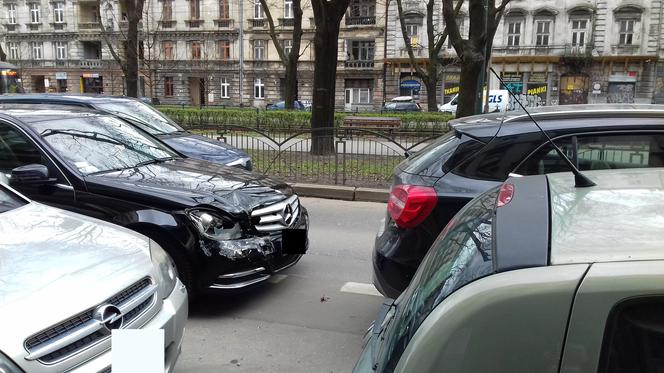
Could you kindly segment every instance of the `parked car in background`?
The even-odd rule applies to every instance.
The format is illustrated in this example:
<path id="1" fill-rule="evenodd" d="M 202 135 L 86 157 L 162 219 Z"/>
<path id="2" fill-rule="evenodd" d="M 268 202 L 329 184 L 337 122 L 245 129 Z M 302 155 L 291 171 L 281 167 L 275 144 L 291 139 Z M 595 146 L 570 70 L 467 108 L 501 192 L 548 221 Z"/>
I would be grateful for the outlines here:
<path id="1" fill-rule="evenodd" d="M 509 108 L 509 92 L 506 90 L 490 90 L 488 101 L 489 113 L 507 111 Z M 449 113 L 455 115 L 457 107 L 458 94 L 456 94 L 446 103 L 438 106 L 440 112 Z M 486 100 L 486 91 L 483 91 L 483 102 L 487 101 Z"/>
<path id="2" fill-rule="evenodd" d="M 278 102 L 271 104 L 267 104 L 266 106 L 266 110 L 286 110 L 286 108 L 285 101 L 278 101 Z M 304 111 L 308 109 L 304 105 L 301 101 L 297 100 L 293 102 L 293 110 L 300 111 Z"/>
<path id="3" fill-rule="evenodd" d="M 98 110 L 121 117 L 154 136 L 188 157 L 210 161 L 216 163 L 244 168 L 248 170 L 252 169 L 251 158 L 247 153 L 223 142 L 187 131 L 161 112 L 139 100 L 127 97 L 118 97 L 99 95 L 50 94 L 23 94 L 19 95 L 0 95 L 0 104 L 51 104 L 84 107 Z"/>
<path id="4" fill-rule="evenodd" d="M 30 201 L 0 182 L 0 270 L 1 276 L 0 296 L 0 373 L 93 372 L 111 371 L 111 332 L 116 329 L 164 329 L 164 372 L 172 372 L 180 353 L 188 310 L 187 291 L 179 279 L 169 255 L 154 241 L 127 229 L 105 222 Z"/>
<path id="5" fill-rule="evenodd" d="M 547 142 L 546 138 L 523 112 L 509 112 L 505 114 L 492 114 L 465 118 L 450 122 L 452 131 L 404 161 L 396 167 L 385 220 L 378 231 L 373 252 L 374 284 L 386 296 L 396 298 L 406 287 L 432 243 L 451 218 L 470 200 L 507 179 L 510 173 L 529 175 L 568 171 L 568 166 Z M 555 141 L 581 170 L 664 167 L 664 107 L 651 105 L 581 105 L 533 109 L 532 114 Z"/>
<path id="6" fill-rule="evenodd" d="M 11 185 L 34 200 L 118 224 L 147 236 L 164 248 L 174 260 L 181 280 L 188 288 L 190 296 L 204 290 L 243 288 L 267 280 L 272 274 L 295 264 L 307 248 L 306 233 L 308 229 L 308 214 L 289 185 L 252 172 L 191 158 L 185 158 L 153 137 L 117 117 L 72 107 L 40 105 L 20 105 L 20 108 L 0 110 L 0 173 L 9 174 Z"/>
<path id="7" fill-rule="evenodd" d="M 469 203 L 456 215 L 432 246 L 407 289 L 396 301 L 387 300 L 366 336 L 364 350 L 355 368 L 355 373 L 428 372 L 494 372 L 498 373 L 563 372 L 656 372 L 664 369 L 661 352 L 664 348 L 664 260 L 662 218 L 664 207 L 664 169 L 584 171 L 597 186 L 576 189 L 573 174 L 565 173 L 512 178 L 500 186 L 494 187 Z"/>
<path id="8" fill-rule="evenodd" d="M 419 104 L 415 102 L 389 102 L 383 107 L 382 111 L 387 112 L 421 112 L 422 110 Z"/>

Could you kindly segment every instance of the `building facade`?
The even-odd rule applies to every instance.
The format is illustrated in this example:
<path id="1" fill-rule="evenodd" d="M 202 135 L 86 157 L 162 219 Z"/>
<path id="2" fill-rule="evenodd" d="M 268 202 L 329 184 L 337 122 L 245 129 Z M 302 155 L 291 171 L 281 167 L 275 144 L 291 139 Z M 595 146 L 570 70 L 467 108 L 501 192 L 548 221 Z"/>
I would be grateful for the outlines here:
<path id="1" fill-rule="evenodd" d="M 529 106 L 592 103 L 664 103 L 664 68 L 660 61 L 664 54 L 664 3 L 660 0 L 511 0 L 495 36 L 491 64 L 511 90 L 520 95 L 521 101 Z M 413 74 L 400 30 L 397 11 L 390 9 L 387 34 L 397 36 L 388 44 L 390 53 L 387 57 L 387 95 L 403 95 L 410 91 L 424 97 L 424 86 Z M 404 1 L 404 13 L 409 38 L 417 38 L 413 44 L 419 63 L 426 66 L 428 57 L 425 11 L 420 3 Z M 438 102 L 448 102 L 459 90 L 459 66 L 455 65 L 456 54 L 448 43 L 441 51 L 441 55 L 449 64 L 441 67 Z M 462 9 L 459 18 L 463 34 L 468 32 L 467 9 Z M 501 89 L 498 79 L 492 76 L 489 80 L 489 89 Z M 440 20 L 434 17 L 437 35 L 444 27 Z"/>
<path id="2" fill-rule="evenodd" d="M 271 37 L 266 14 L 259 0 L 146 0 L 143 19 L 140 25 L 140 95 L 159 98 L 160 102 L 167 104 L 265 107 L 269 103 L 281 100 L 285 84 L 285 70 Z M 122 94 L 124 90 L 123 74 L 111 50 L 122 57 L 127 17 L 122 1 L 114 0 L 1 0 L 4 8 L 0 22 L 6 31 L 0 38 L 9 61 L 19 67 L 26 91 Z M 382 5 L 374 0 L 353 0 L 342 23 L 338 49 L 339 53 L 336 104 L 338 110 L 375 110 L 382 104 L 382 61 L 384 12 Z M 313 12 L 309 6 L 303 10 L 303 34 L 298 72 L 298 97 L 302 100 L 311 100 L 313 82 L 314 28 Z M 267 0 L 280 43 L 287 52 L 292 44 L 293 0 Z"/>

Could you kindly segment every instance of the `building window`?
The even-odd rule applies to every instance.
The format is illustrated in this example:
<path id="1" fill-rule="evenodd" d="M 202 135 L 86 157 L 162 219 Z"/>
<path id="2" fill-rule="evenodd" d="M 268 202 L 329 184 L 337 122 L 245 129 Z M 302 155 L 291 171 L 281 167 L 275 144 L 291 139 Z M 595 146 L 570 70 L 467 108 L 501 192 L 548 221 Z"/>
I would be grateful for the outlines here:
<path id="1" fill-rule="evenodd" d="M 266 55 L 266 41 L 264 40 L 254 40 L 254 60 L 258 61 L 263 60 L 265 59 Z"/>
<path id="2" fill-rule="evenodd" d="M 262 79 L 260 78 L 256 78 L 254 82 L 254 97 L 257 99 L 264 99 L 265 97 L 265 86 Z"/>
<path id="3" fill-rule="evenodd" d="M 230 4 L 229 0 L 219 0 L 219 18 L 222 19 L 227 19 L 231 18 L 230 15 Z"/>
<path id="4" fill-rule="evenodd" d="M 31 23 L 40 23 L 41 20 L 40 15 L 40 4 L 38 3 L 31 3 L 29 4 L 30 14 L 30 19 Z"/>
<path id="5" fill-rule="evenodd" d="M 43 46 L 43 42 L 32 42 L 31 44 L 32 54 L 32 58 L 38 60 L 43 58 L 42 50 Z"/>
<path id="6" fill-rule="evenodd" d="M 190 20 L 200 20 L 201 18 L 201 11 L 200 13 L 201 7 L 201 0 L 190 0 Z"/>
<path id="7" fill-rule="evenodd" d="M 11 24 L 17 24 L 17 13 L 16 4 L 8 4 L 8 8 L 7 12 L 8 16 L 8 23 Z"/>
<path id="8" fill-rule="evenodd" d="M 220 92 L 221 98 L 229 98 L 230 82 L 229 84 L 228 78 L 224 77 L 222 77 L 221 79 L 220 77 L 221 86 L 221 90 Z"/>
<path id="9" fill-rule="evenodd" d="M 201 60 L 202 54 L 201 47 L 201 43 L 199 42 L 192 42 L 191 45 L 191 54 L 192 60 Z"/>
<path id="10" fill-rule="evenodd" d="M 282 44 L 284 53 L 287 57 L 289 56 L 292 50 L 293 42 L 293 40 L 289 39 L 284 39 L 283 41 L 282 39 Z"/>
<path id="11" fill-rule="evenodd" d="M 260 0 L 254 0 L 254 19 L 263 19 L 264 17 L 264 13 Z"/>
<path id="12" fill-rule="evenodd" d="M 174 45 L 173 41 L 163 41 L 162 44 L 164 55 L 164 59 L 167 60 L 173 60 L 174 58 Z"/>
<path id="13" fill-rule="evenodd" d="M 162 21 L 168 22 L 172 21 L 173 17 L 173 1 L 171 0 L 163 0 L 162 3 L 162 13 L 161 17 Z"/>
<path id="14" fill-rule="evenodd" d="M 9 42 L 7 43 L 10 59 L 14 60 L 18 60 L 20 57 L 19 48 L 19 44 L 16 42 Z"/>
<path id="15" fill-rule="evenodd" d="M 166 97 L 170 97 L 174 96 L 174 81 L 173 77 L 164 77 L 164 94 Z"/>
<path id="16" fill-rule="evenodd" d="M 577 46 L 581 47 L 585 46 L 586 37 L 588 21 L 586 20 L 572 20 L 572 46 Z"/>
<path id="17" fill-rule="evenodd" d="M 54 23 L 65 23 L 64 16 L 65 5 L 64 2 L 57 2 L 53 4 Z"/>
<path id="18" fill-rule="evenodd" d="M 376 2 L 372 0 L 353 0 L 350 5 L 350 17 L 375 17 L 375 6 Z"/>
<path id="19" fill-rule="evenodd" d="M 66 60 L 67 58 L 67 43 L 65 42 L 57 41 L 55 43 L 56 59 L 61 60 Z"/>
<path id="20" fill-rule="evenodd" d="M 407 25 L 406 26 L 406 35 L 408 39 L 409 44 L 415 48 L 418 44 L 418 25 L 414 24 L 409 24 Z"/>
<path id="21" fill-rule="evenodd" d="M 548 46 L 550 41 L 550 37 L 551 21 L 536 21 L 536 46 Z"/>
<path id="22" fill-rule="evenodd" d="M 373 61 L 374 57 L 375 43 L 374 41 L 351 41 L 349 50 L 347 56 L 348 60 L 357 61 Z"/>
<path id="23" fill-rule="evenodd" d="M 619 45 L 632 45 L 634 37 L 634 31 L 636 20 L 621 20 L 620 22 Z"/>
<path id="24" fill-rule="evenodd" d="M 230 50 L 231 44 L 229 40 L 222 40 L 218 42 L 218 54 L 220 59 L 224 61 L 230 60 L 231 56 Z"/>
<path id="25" fill-rule="evenodd" d="M 284 18 L 289 18 L 287 19 L 293 18 L 293 0 L 284 0 Z"/>
<path id="26" fill-rule="evenodd" d="M 520 44 L 521 28 L 521 22 L 519 21 L 511 21 L 513 22 L 508 22 L 508 46 L 519 46 Z"/>
<path id="27" fill-rule="evenodd" d="M 346 90 L 345 97 L 346 104 L 370 104 L 372 100 L 373 86 L 373 80 L 369 79 L 348 79 L 345 83 Z"/>

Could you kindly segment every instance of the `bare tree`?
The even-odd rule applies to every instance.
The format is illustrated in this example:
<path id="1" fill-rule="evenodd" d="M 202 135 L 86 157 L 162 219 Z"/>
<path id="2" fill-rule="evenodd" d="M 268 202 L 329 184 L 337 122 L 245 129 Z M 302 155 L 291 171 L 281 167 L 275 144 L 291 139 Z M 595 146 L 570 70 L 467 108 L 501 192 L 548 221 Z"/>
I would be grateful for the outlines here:
<path id="1" fill-rule="evenodd" d="M 334 127 L 336 75 L 338 58 L 338 43 L 340 28 L 340 23 L 350 3 L 350 0 L 312 0 L 315 26 L 314 45 L 315 59 L 311 124 L 312 132 L 312 154 L 321 155 L 327 155 L 335 153 L 333 134 L 333 130 L 315 130 L 319 128 Z"/>
<path id="2" fill-rule="evenodd" d="M 121 4 L 125 5 L 127 24 L 126 34 L 121 26 L 118 33 L 114 33 L 111 36 L 106 26 L 113 26 L 103 24 L 101 13 L 102 6 L 107 0 L 97 0 L 98 23 L 101 30 L 101 34 L 111 54 L 120 67 L 124 75 L 126 83 L 126 95 L 133 97 L 138 97 L 139 53 L 139 24 L 142 19 L 145 0 L 121 0 Z M 121 41 L 123 46 L 123 54 L 119 53 L 113 44 L 112 39 Z"/>
<path id="3" fill-rule="evenodd" d="M 269 33 L 280 59 L 286 70 L 285 75 L 286 86 L 285 87 L 285 105 L 286 109 L 290 110 L 294 108 L 294 102 L 297 97 L 297 70 L 299 59 L 301 56 L 300 52 L 302 35 L 303 35 L 302 24 L 303 13 L 301 4 L 301 0 L 292 0 L 293 8 L 293 25 L 292 46 L 290 52 L 286 54 L 283 46 L 278 39 L 278 33 L 275 27 L 274 20 L 266 0 L 259 0 L 262 6 L 269 25 Z"/>
<path id="4" fill-rule="evenodd" d="M 1 44 L 0 45 L 0 61 L 6 61 L 7 59 L 6 53 L 4 51 Z"/>
<path id="5" fill-rule="evenodd" d="M 438 13 L 435 4 L 435 0 L 426 0 L 426 12 L 428 63 L 425 70 L 416 61 L 412 43 L 407 32 L 403 8 L 402 4 L 402 0 L 397 0 L 397 5 L 401 31 L 408 55 L 410 64 L 415 73 L 423 82 L 427 90 L 427 101 L 428 111 L 437 111 L 437 100 L 438 86 L 441 76 L 441 71 L 440 66 L 444 64 L 443 60 L 439 54 L 448 37 L 447 27 L 439 32 L 434 21 L 434 15 Z M 465 0 L 457 0 L 454 13 L 457 17 Z"/>
<path id="6" fill-rule="evenodd" d="M 499 0 L 500 4 L 496 7 L 496 0 L 469 0 L 469 9 L 470 29 L 468 39 L 463 39 L 456 18 L 456 14 L 453 0 L 443 0 L 443 15 L 451 42 L 461 61 L 460 88 L 456 116 L 461 117 L 477 114 L 481 112 L 482 92 L 481 85 L 484 79 L 491 54 L 494 37 L 506 7 L 511 0 Z"/>

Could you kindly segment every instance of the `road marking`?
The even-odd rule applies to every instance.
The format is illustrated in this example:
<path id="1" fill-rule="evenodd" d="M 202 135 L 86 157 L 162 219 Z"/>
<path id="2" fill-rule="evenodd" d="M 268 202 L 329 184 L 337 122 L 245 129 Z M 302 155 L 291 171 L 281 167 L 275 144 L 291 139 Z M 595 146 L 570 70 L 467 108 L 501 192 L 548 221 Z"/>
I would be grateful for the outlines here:
<path id="1" fill-rule="evenodd" d="M 268 282 L 275 284 L 276 284 L 282 281 L 289 276 L 287 275 L 279 274 L 275 274 L 277 275 L 274 275 L 268 279 Z"/>
<path id="2" fill-rule="evenodd" d="M 359 294 L 368 295 L 383 297 L 383 295 L 377 290 L 373 284 L 362 283 L 352 282 L 347 282 L 341 287 L 340 291 L 342 292 Z"/>

